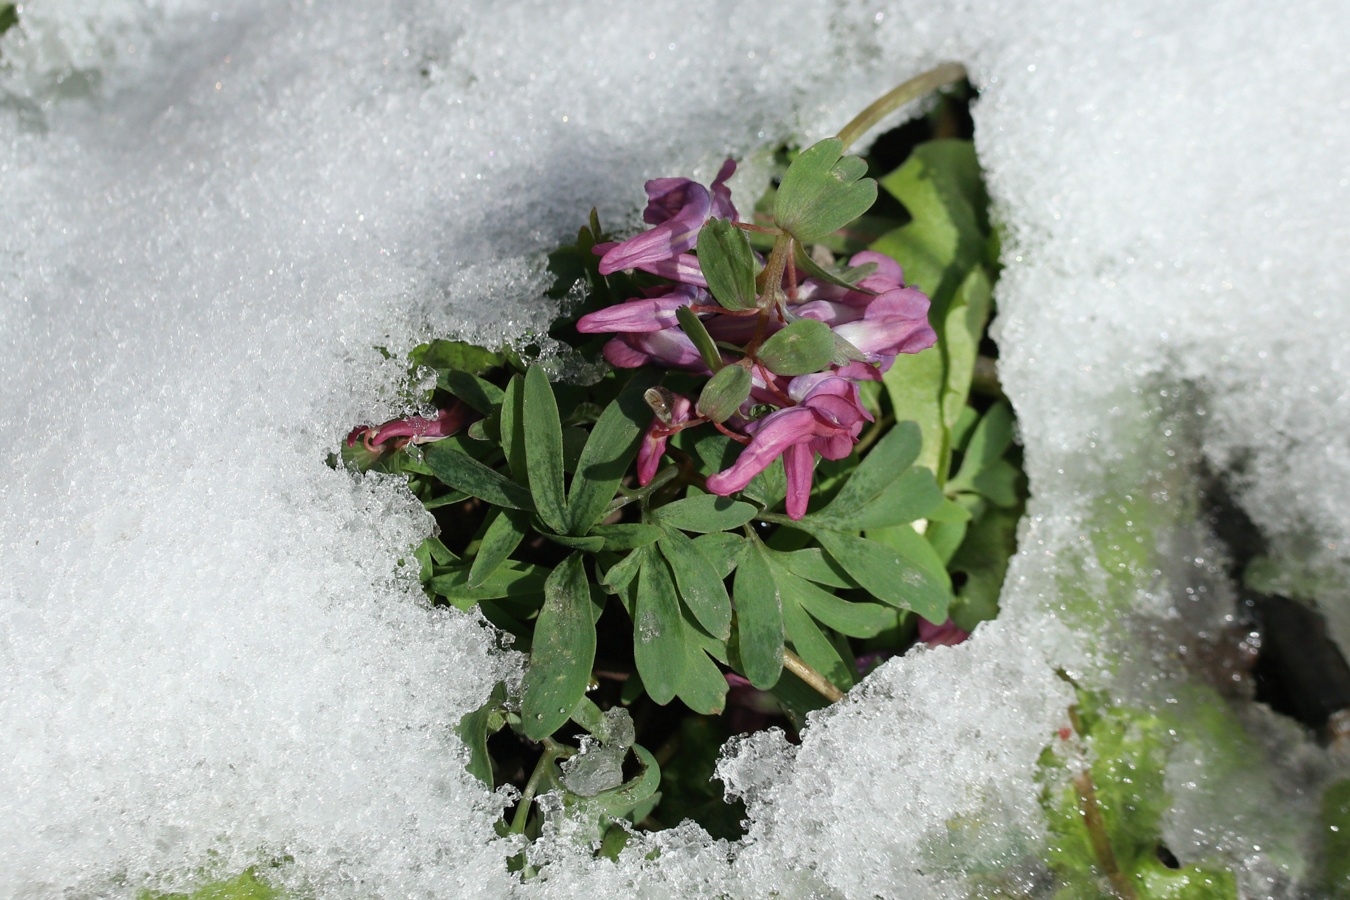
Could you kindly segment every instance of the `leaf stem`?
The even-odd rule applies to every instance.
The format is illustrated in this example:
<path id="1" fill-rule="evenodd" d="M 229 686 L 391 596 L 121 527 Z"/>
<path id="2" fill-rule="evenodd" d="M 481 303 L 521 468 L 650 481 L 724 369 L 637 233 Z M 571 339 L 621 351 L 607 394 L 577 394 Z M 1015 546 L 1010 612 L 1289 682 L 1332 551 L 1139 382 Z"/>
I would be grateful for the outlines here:
<path id="1" fill-rule="evenodd" d="M 791 650 L 784 648 L 784 657 L 783 662 L 784 668 L 791 672 L 831 703 L 844 699 L 845 694 L 841 691 L 822 674 L 804 661 Z"/>
<path id="2" fill-rule="evenodd" d="M 881 120 L 904 105 L 941 87 L 965 78 L 967 74 L 965 67 L 958 63 L 944 63 L 929 71 L 906 81 L 875 101 L 860 113 L 839 132 L 838 136 L 847 148 Z"/>
<path id="3" fill-rule="evenodd" d="M 678 466 L 670 465 L 659 471 L 648 485 L 636 490 L 626 489 L 620 486 L 618 495 L 611 503 L 606 513 L 606 518 L 626 506 L 636 501 L 642 501 L 675 478 L 679 473 Z"/>
<path id="4" fill-rule="evenodd" d="M 1078 795 L 1080 811 L 1098 864 L 1106 874 L 1116 895 L 1122 900 L 1136 900 L 1137 896 L 1129 879 L 1121 869 L 1112 849 L 1104 818 L 1095 793 L 1095 788 L 1090 771 L 1084 771 L 1073 779 L 1073 785 Z"/>
<path id="5" fill-rule="evenodd" d="M 548 770 L 558 756 L 557 750 L 558 746 L 551 741 L 547 741 L 545 747 L 518 801 L 510 829 L 512 834 L 523 834 L 528 820 L 529 810 L 541 782 L 546 776 Z"/>

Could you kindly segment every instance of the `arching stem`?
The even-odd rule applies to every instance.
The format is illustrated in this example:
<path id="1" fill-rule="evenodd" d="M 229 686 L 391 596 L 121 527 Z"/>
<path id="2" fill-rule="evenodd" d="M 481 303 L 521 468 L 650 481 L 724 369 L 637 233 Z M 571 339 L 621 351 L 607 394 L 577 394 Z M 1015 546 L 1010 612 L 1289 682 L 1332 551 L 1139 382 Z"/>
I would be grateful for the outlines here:
<path id="1" fill-rule="evenodd" d="M 904 105 L 941 87 L 964 79 L 967 75 L 965 67 L 958 63 L 945 63 L 898 86 L 871 104 L 846 125 L 838 134 L 846 149 L 866 132 L 890 114 Z"/>

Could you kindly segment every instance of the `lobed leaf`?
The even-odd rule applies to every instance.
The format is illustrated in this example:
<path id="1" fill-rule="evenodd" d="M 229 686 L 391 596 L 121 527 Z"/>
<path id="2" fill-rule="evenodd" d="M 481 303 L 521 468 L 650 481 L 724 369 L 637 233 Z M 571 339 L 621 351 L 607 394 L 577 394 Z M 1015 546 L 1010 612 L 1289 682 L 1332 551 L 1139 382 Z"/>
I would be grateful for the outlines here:
<path id="1" fill-rule="evenodd" d="M 649 547 L 635 552 L 644 555 L 638 573 L 633 612 L 635 662 L 649 696 L 660 705 L 668 703 L 675 697 L 683 680 L 687 661 L 686 635 L 675 585 L 666 561 Z"/>
<path id="2" fill-rule="evenodd" d="M 756 511 L 753 505 L 721 496 L 706 494 L 696 494 L 650 511 L 651 517 L 666 525 L 688 532 L 707 533 L 726 531 L 740 527 L 752 519 Z"/>
<path id="3" fill-rule="evenodd" d="M 427 586 L 436 594 L 445 598 L 458 608 L 469 609 L 481 600 L 490 600 L 511 597 L 535 597 L 544 589 L 547 570 L 539 566 L 508 560 L 499 566 L 477 586 L 469 586 L 470 571 L 468 567 L 450 569 L 427 580 Z"/>
<path id="4" fill-rule="evenodd" d="M 685 606 L 710 635 L 725 640 L 730 634 L 731 602 L 722 579 L 717 569 L 692 540 L 677 529 L 667 527 L 657 543 L 661 553 L 669 564 Z"/>
<path id="5" fill-rule="evenodd" d="M 945 572 L 934 572 L 916 562 L 909 554 L 876 541 L 827 529 L 817 529 L 812 532 L 822 546 L 854 580 L 879 600 L 892 606 L 913 611 L 935 624 L 944 623 L 951 598 L 950 582 Z M 921 543 L 922 537 L 909 529 Z M 896 532 L 908 527 L 902 525 Z"/>
<path id="6" fill-rule="evenodd" d="M 823 140 L 801 152 L 785 172 L 775 197 L 774 218 L 777 225 L 803 244 L 811 244 L 842 228 L 867 211 L 876 200 L 877 186 L 873 179 L 863 178 L 867 164 L 858 157 L 842 156 L 844 145 L 838 137 Z"/>

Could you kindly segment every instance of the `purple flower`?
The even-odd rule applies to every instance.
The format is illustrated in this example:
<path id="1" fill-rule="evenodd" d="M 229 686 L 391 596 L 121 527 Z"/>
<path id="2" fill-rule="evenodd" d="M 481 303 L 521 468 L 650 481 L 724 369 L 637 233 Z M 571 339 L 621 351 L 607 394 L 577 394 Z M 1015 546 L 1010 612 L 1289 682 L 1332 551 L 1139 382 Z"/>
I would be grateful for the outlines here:
<path id="1" fill-rule="evenodd" d="M 669 437 L 680 430 L 684 424 L 693 419 L 694 403 L 680 394 L 670 395 L 665 420 L 660 416 L 655 418 L 644 434 L 639 449 L 637 459 L 637 472 L 639 484 L 644 486 L 650 483 L 658 470 L 661 458 L 665 451 Z"/>
<path id="2" fill-rule="evenodd" d="M 929 647 L 946 646 L 954 646 L 963 642 L 968 638 L 970 633 L 961 629 L 954 624 L 953 620 L 949 618 L 941 625 L 935 625 L 920 617 L 917 626 L 919 639 L 925 642 Z"/>
<path id="3" fill-rule="evenodd" d="M 857 383 L 827 372 L 793 379 L 788 395 L 802 394 L 796 405 L 781 409 L 747 426 L 753 438 L 731 467 L 707 478 L 706 485 L 710 492 L 725 496 L 740 490 L 779 457 L 783 458 L 787 482 L 786 510 L 791 519 L 801 519 L 805 514 L 810 493 L 816 453 L 828 459 L 842 459 L 850 453 L 864 422 L 873 417 L 862 407 Z"/>
<path id="4" fill-rule="evenodd" d="M 352 430 L 347 437 L 347 446 L 354 446 L 357 439 L 361 439 L 366 449 L 377 454 L 383 451 L 382 444 L 394 439 L 394 448 L 400 448 L 409 443 L 420 444 L 439 440 L 454 434 L 476 417 L 476 413 L 460 401 L 454 400 L 449 407 L 442 409 L 434 419 L 415 416 L 392 420 L 377 427 L 361 426 Z"/>
<path id="5" fill-rule="evenodd" d="M 685 285 L 676 285 L 668 292 L 631 300 L 598 310 L 581 317 L 575 325 L 580 333 L 643 333 L 678 327 L 677 309 L 697 301 L 697 288 Z"/>
<path id="6" fill-rule="evenodd" d="M 655 227 L 627 241 L 595 248 L 603 254 L 598 270 L 605 275 L 624 269 L 635 268 L 669 277 L 681 270 L 680 257 L 696 247 L 699 232 L 712 216 L 735 220 L 737 216 L 726 182 L 735 170 L 735 160 L 727 159 L 709 190 L 687 178 L 662 178 L 646 182 L 649 203 L 644 213 L 644 220 Z M 692 258 L 684 267 L 695 264 Z"/>

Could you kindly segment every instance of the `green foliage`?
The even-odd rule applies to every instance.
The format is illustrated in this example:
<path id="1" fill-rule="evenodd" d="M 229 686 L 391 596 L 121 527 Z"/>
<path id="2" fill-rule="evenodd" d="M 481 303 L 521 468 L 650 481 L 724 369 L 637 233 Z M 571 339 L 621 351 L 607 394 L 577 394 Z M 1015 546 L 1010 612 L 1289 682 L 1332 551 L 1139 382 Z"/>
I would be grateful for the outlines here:
<path id="1" fill-rule="evenodd" d="M 874 203 L 877 193 L 876 181 L 864 177 L 868 166 L 861 158 L 843 155 L 843 142 L 837 138 L 830 138 L 819 142 L 798 155 L 784 175 L 775 199 L 774 218 L 777 226 L 794 237 L 800 244 L 812 244 L 842 228 L 865 213 Z"/>
<path id="2" fill-rule="evenodd" d="M 796 317 L 767 286 L 744 229 L 714 218 L 700 230 L 696 251 L 711 294 L 726 314 L 743 314 L 754 339 L 718 345 L 700 316 L 717 315 L 703 299 L 674 313 L 711 373 L 610 370 L 590 385 L 567 384 L 511 349 L 493 351 L 452 341 L 433 341 L 412 351 L 411 365 L 437 371 L 432 403 L 458 402 L 473 412 L 461 433 L 385 448 L 357 442 L 341 454 L 348 466 L 403 474 L 441 528 L 413 553 L 432 603 L 479 611 L 530 656 L 519 688 L 499 684 L 485 704 L 458 723 L 470 773 L 488 786 L 512 778 L 522 791 L 508 829 L 532 837 L 543 825 L 533 797 L 549 790 L 605 855 L 619 852 L 627 833 L 615 822 L 675 824 L 686 812 L 733 835 L 738 821 L 706 783 L 724 734 L 686 716 L 645 745 L 627 710 L 657 704 L 715 716 L 736 700 L 727 680 L 739 676 L 770 699 L 793 726 L 858 680 L 858 652 L 900 652 L 912 641 L 914 615 L 940 624 L 952 613 L 965 628 L 993 615 L 1023 495 L 1009 406 L 971 399 L 972 374 L 991 306 L 992 267 L 972 248 L 990 243 L 982 191 L 969 188 L 973 151 L 946 143 L 926 146 L 883 183 L 910 208 L 911 221 L 897 230 L 888 214 L 852 228 L 923 257 L 900 262 L 938 286 L 954 280 L 932 322 L 942 339 L 936 350 L 900 358 L 882 382 L 859 385 L 872 418 L 853 455 L 817 464 L 805 515 L 795 521 L 782 512 L 788 479 L 778 458 L 730 498 L 707 493 L 706 478 L 735 464 L 770 393 L 790 379 L 865 358 L 821 320 Z M 787 168 L 772 204 L 778 229 L 772 265 L 860 295 L 876 264 L 851 269 L 807 250 L 868 210 L 878 192 L 861 159 L 842 155 L 842 142 L 833 138 L 806 149 Z M 552 253 L 553 295 L 571 303 L 550 333 L 582 355 L 597 353 L 600 341 L 575 329 L 578 315 L 657 289 L 663 282 L 639 271 L 600 276 L 592 247 L 608 239 L 594 214 L 574 245 Z M 694 755 L 669 757 L 664 776 L 651 749 L 674 740 Z M 697 397 L 690 423 L 673 417 L 672 397 Z M 508 767 L 494 761 L 494 746 L 517 748 Z M 641 451 L 646 480 L 639 485 L 632 472 Z M 765 372 L 785 379 L 766 389 Z"/>
<path id="3" fill-rule="evenodd" d="M 287 895 L 259 879 L 254 868 L 249 868 L 235 877 L 211 883 L 190 893 L 162 893 L 143 890 L 138 896 L 138 900 L 283 900 Z"/>
<path id="4" fill-rule="evenodd" d="M 702 272 L 708 283 L 708 289 L 718 303 L 729 310 L 749 310 L 757 307 L 758 300 L 755 282 L 756 268 L 752 249 L 745 233 L 726 219 L 712 218 L 702 229 L 698 239 L 697 252 Z"/>

